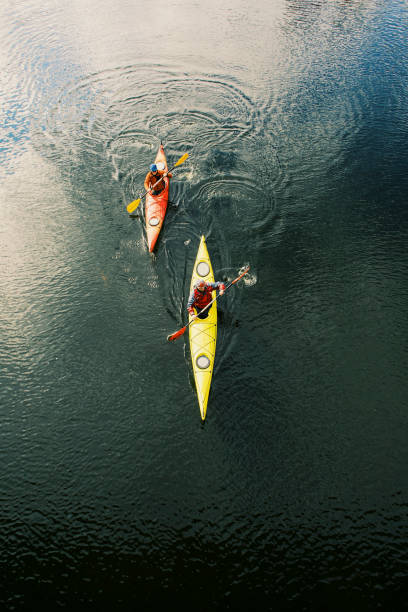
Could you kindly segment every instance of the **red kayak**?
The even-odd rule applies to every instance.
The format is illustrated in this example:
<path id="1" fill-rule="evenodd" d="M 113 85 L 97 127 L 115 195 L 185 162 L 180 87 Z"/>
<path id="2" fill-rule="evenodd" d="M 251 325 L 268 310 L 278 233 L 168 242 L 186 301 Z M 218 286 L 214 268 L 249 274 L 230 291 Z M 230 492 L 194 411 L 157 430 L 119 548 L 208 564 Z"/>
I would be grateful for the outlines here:
<path id="1" fill-rule="evenodd" d="M 149 250 L 149 253 L 153 251 L 158 237 L 162 227 L 167 208 L 169 193 L 169 177 L 164 177 L 165 187 L 158 195 L 147 194 L 145 202 L 145 212 L 146 232 Z M 159 147 L 154 163 L 158 166 L 160 171 L 168 172 L 166 157 L 162 143 Z"/>

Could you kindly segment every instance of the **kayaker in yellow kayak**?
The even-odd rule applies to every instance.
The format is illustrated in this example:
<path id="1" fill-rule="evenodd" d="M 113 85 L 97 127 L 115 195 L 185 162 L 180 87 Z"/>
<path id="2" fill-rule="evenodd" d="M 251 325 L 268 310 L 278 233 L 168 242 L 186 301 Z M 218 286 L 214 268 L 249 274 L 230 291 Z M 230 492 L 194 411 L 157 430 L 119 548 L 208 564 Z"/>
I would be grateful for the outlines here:
<path id="1" fill-rule="evenodd" d="M 203 319 L 207 318 L 211 307 L 202 312 L 201 311 L 212 301 L 212 291 L 219 289 L 219 296 L 223 295 L 225 288 L 224 282 L 207 282 L 203 280 L 199 280 L 195 284 L 187 302 L 187 309 L 190 315 L 194 316 L 194 309 L 196 310 L 198 318 Z"/>
<path id="2" fill-rule="evenodd" d="M 165 168 L 161 169 L 157 164 L 151 164 L 150 169 L 146 176 L 144 183 L 144 187 L 146 192 L 151 190 L 151 194 L 155 196 L 160 194 L 165 187 L 165 181 L 161 178 L 165 172 Z M 172 173 L 167 173 L 168 178 L 172 178 Z M 160 181 L 156 186 L 155 184 L 159 181 Z M 151 188 L 155 185 L 154 189 Z"/>

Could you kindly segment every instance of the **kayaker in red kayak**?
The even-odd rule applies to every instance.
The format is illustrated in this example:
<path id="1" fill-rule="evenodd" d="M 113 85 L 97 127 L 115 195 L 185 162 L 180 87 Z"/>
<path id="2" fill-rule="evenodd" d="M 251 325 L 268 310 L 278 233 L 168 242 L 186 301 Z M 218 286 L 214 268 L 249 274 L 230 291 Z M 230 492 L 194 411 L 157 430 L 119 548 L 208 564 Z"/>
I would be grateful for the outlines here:
<path id="1" fill-rule="evenodd" d="M 165 187 L 165 181 L 159 179 L 165 174 L 165 170 L 160 169 L 156 164 L 151 164 L 150 169 L 146 176 L 144 183 L 144 187 L 146 192 L 151 190 L 151 194 L 155 196 L 160 194 Z M 168 172 L 167 177 L 171 178 L 172 174 Z M 159 181 L 160 181 L 153 190 L 152 187 Z"/>
<path id="2" fill-rule="evenodd" d="M 203 319 L 207 318 L 211 307 L 200 313 L 212 300 L 212 291 L 219 288 L 219 296 L 223 295 L 225 288 L 224 283 L 220 282 L 209 283 L 203 280 L 200 280 L 196 282 L 187 302 L 187 309 L 190 315 L 194 316 L 194 309 L 196 310 L 198 318 Z"/>

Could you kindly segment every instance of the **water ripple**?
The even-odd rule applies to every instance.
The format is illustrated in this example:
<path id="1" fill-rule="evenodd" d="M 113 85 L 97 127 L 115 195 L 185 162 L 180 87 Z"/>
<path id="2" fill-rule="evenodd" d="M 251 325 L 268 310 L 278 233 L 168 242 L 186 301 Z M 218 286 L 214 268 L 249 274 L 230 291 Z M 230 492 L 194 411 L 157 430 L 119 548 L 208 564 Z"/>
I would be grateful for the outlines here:
<path id="1" fill-rule="evenodd" d="M 36 132 L 37 142 L 59 167 L 73 166 L 86 156 L 88 164 L 97 166 L 98 160 L 111 168 L 112 180 L 118 183 L 123 193 L 122 206 L 135 197 L 140 190 L 148 163 L 153 158 L 159 137 L 165 142 L 169 165 L 185 152 L 191 153 L 188 162 L 176 171 L 171 190 L 171 199 L 177 205 L 169 209 L 163 234 L 158 246 L 158 256 L 162 252 L 166 258 L 167 276 L 159 282 L 167 310 L 177 319 L 181 314 L 180 291 L 187 279 L 179 276 L 182 269 L 188 276 L 185 242 L 204 233 L 209 237 L 213 235 L 219 245 L 214 256 L 218 270 L 230 268 L 232 263 L 227 230 L 233 217 L 236 233 L 249 231 L 255 235 L 272 232 L 276 213 L 276 202 L 273 191 L 284 184 L 282 171 L 274 149 L 273 133 L 265 131 L 257 106 L 234 78 L 224 76 L 192 74 L 188 77 L 170 65 L 130 65 L 95 73 L 67 84 L 39 122 L 44 127 Z M 137 284 L 138 272 L 133 250 L 143 247 L 141 223 L 134 240 L 124 239 L 117 253 L 130 284 Z M 255 180 L 260 167 L 262 171 L 262 187 Z M 264 142 L 264 151 L 259 155 L 260 137 Z M 147 284 L 154 290 L 157 281 L 153 280 Z M 192 249 L 187 253 L 191 264 Z M 237 268 L 243 263 L 235 259 Z M 174 248 L 175 239 L 180 247 Z"/>

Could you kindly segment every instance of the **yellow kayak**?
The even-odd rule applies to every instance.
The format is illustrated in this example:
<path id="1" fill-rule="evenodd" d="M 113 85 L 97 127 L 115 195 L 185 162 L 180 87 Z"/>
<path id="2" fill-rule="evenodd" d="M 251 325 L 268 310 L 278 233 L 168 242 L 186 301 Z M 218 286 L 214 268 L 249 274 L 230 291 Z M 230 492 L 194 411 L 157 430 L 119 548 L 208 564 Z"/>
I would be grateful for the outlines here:
<path id="1" fill-rule="evenodd" d="M 217 312 L 216 299 L 209 309 L 209 316 L 205 319 L 196 319 L 191 322 L 193 317 L 190 314 L 189 321 L 189 331 L 190 351 L 198 399 L 202 420 L 205 420 L 214 364 L 217 332 Z M 204 236 L 202 236 L 193 270 L 190 288 L 191 292 L 195 283 L 200 279 L 209 282 L 214 282 L 214 276 Z M 216 295 L 215 289 L 212 293 L 214 299 Z"/>

